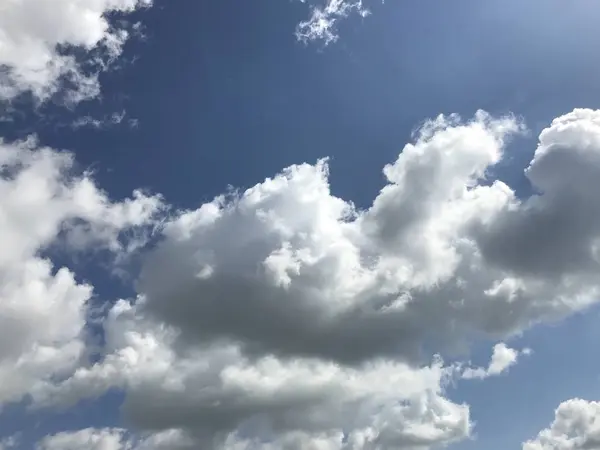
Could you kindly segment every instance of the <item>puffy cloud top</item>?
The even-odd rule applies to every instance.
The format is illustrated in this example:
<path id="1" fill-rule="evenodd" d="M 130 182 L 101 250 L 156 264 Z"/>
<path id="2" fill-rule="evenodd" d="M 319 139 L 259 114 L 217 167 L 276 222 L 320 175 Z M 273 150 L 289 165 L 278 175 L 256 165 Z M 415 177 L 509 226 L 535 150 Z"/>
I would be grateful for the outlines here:
<path id="1" fill-rule="evenodd" d="M 97 248 L 104 248 L 123 254 L 131 243 L 123 240 L 122 231 L 137 231 L 137 244 L 141 244 L 146 230 L 162 206 L 159 197 L 148 197 L 138 191 L 132 199 L 121 202 L 111 202 L 104 193 L 96 187 L 89 176 L 75 177 L 70 174 L 73 162 L 72 155 L 37 146 L 33 140 L 14 144 L 0 143 L 0 235 L 2 239 L 2 251 L 0 255 L 0 410 L 6 402 L 18 401 L 42 381 L 68 376 L 78 365 L 85 349 L 83 330 L 88 315 L 86 304 L 92 294 L 92 286 L 75 281 L 75 274 L 65 267 L 54 267 L 50 259 L 43 257 L 41 253 L 60 242 L 72 249 L 82 250 L 92 245 Z"/>
<path id="2" fill-rule="evenodd" d="M 0 99 L 10 99 L 23 92 L 30 91 L 38 100 L 44 100 L 66 86 L 70 86 L 67 90 L 68 101 L 77 101 L 99 94 L 98 73 L 121 54 L 122 47 L 129 35 L 128 29 L 109 24 L 107 15 L 117 12 L 129 12 L 152 5 L 152 0 L 12 0 L 0 2 Z M 86 61 L 78 61 L 68 50 L 75 47 L 89 53 Z"/>
<path id="3" fill-rule="evenodd" d="M 600 413 L 600 402 L 588 401 L 580 399 L 571 399 L 560 404 L 555 413 L 555 418 L 550 427 L 541 431 L 535 439 L 524 443 L 523 450 L 589 450 L 600 448 L 600 426 L 598 420 Z"/>

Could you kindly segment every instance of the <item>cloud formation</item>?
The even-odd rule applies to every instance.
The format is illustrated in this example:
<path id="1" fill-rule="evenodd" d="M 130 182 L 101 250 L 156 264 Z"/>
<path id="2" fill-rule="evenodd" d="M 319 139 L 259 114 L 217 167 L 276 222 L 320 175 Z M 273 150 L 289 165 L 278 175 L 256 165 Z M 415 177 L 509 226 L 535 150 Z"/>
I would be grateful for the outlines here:
<path id="1" fill-rule="evenodd" d="M 554 420 L 549 427 L 541 431 L 535 439 L 523 443 L 523 450 L 592 450 L 600 447 L 600 424 L 598 420 L 600 413 L 600 402 L 590 401 L 579 399 L 571 399 L 560 404 L 556 410 Z"/>
<path id="2" fill-rule="evenodd" d="M 192 441 L 181 435 L 181 433 L 174 430 L 151 434 L 141 438 L 135 438 L 123 428 L 112 428 L 98 429 L 88 428 L 82 430 L 59 433 L 45 437 L 37 445 L 36 450 L 79 450 L 83 449 L 90 450 L 193 450 Z"/>
<path id="3" fill-rule="evenodd" d="M 44 438 L 38 445 L 38 450 L 78 450 L 82 449 L 97 450 L 119 450 L 127 448 L 131 448 L 126 441 L 124 430 L 118 429 L 103 429 L 99 430 L 91 429 L 84 429 L 76 432 L 64 432 Z"/>
<path id="4" fill-rule="evenodd" d="M 444 386 L 455 370 L 436 360 L 429 366 L 417 368 L 393 361 L 377 361 L 359 369 L 349 368 L 331 362 L 305 358 L 281 359 L 274 356 L 249 358 L 235 345 L 196 346 L 183 354 L 177 352 L 172 329 L 146 321 L 136 307 L 121 301 L 111 312 L 105 324 L 109 353 L 103 363 L 79 370 L 64 384 L 33 393 L 40 404 L 71 403 L 82 397 L 102 394 L 109 387 L 116 386 L 126 390 L 125 416 L 140 429 L 149 431 L 180 430 L 181 439 L 191 439 L 194 444 L 191 448 L 291 448 L 311 448 L 322 441 L 331 449 L 387 448 L 394 446 L 401 448 L 423 447 L 462 439 L 470 433 L 468 406 L 455 404 L 442 397 Z"/>
<path id="5" fill-rule="evenodd" d="M 16 448 L 19 443 L 19 441 L 18 436 L 14 435 L 16 436 L 12 436 L 4 438 L 0 440 L 0 450 L 8 450 Z"/>
<path id="6" fill-rule="evenodd" d="M 526 348 L 520 351 L 507 347 L 505 343 L 499 343 L 494 346 L 490 362 L 487 368 L 477 367 L 479 368 L 468 368 L 463 371 L 462 377 L 465 379 L 483 379 L 501 374 L 507 372 L 510 367 L 516 364 L 520 355 L 527 355 L 531 353 L 531 350 Z"/>
<path id="7" fill-rule="evenodd" d="M 430 119 L 384 170 L 387 182 L 369 208 L 362 210 L 330 193 L 327 161 L 293 166 L 247 190 L 221 196 L 195 210 L 179 212 L 164 222 L 161 241 L 147 251 L 137 285 L 138 299 L 118 301 L 104 321 L 106 344 L 103 360 L 74 369 L 63 380 L 44 379 L 28 391 L 37 407 L 74 405 L 81 398 L 100 396 L 112 387 L 126 392 L 123 414 L 141 433 L 169 433 L 172 448 L 243 449 L 428 449 L 465 439 L 471 431 L 469 407 L 447 399 L 447 383 L 465 376 L 460 365 L 446 365 L 439 356 L 463 349 L 476 337 L 504 338 L 540 322 L 557 320 L 597 302 L 600 226 L 600 206 L 591 188 L 600 177 L 600 111 L 579 109 L 558 118 L 541 133 L 538 146 L 526 174 L 538 194 L 521 200 L 507 184 L 486 179 L 489 169 L 502 160 L 507 140 L 525 130 L 515 117 L 495 118 L 481 111 L 467 122 L 454 115 Z M 465 378 L 484 377 L 501 373 L 517 360 L 516 350 L 497 344 L 490 366 Z"/>
<path id="8" fill-rule="evenodd" d="M 0 100 L 9 100 L 24 92 L 31 92 L 36 100 L 43 101 L 60 91 L 64 91 L 65 100 L 72 103 L 98 95 L 99 91 L 98 75 L 121 55 L 123 45 L 128 39 L 130 31 L 126 25 L 109 23 L 108 15 L 115 13 L 126 13 L 152 5 L 152 0 L 54 0 L 50 2 L 45 0 L 21 0 L 17 1 L 3 1 L 0 5 Z M 73 49 L 84 52 L 85 57 L 77 59 Z"/>
<path id="9" fill-rule="evenodd" d="M 53 246 L 60 245 L 76 252 L 93 246 L 95 250 L 106 249 L 122 255 L 132 246 L 141 245 L 148 227 L 152 225 L 155 215 L 161 208 L 161 199 L 136 192 L 133 198 L 118 202 L 111 202 L 104 193 L 96 187 L 89 175 L 73 176 L 73 158 L 71 154 L 37 146 L 33 140 L 9 144 L 0 141 L 0 234 L 2 241 L 2 251 L 0 255 L 0 411 L 6 403 L 19 401 L 32 392 L 39 383 L 68 376 L 77 368 L 85 352 L 85 336 L 83 332 L 88 316 L 86 305 L 92 294 L 92 286 L 77 281 L 74 273 L 67 268 L 54 266 L 49 258 L 41 255 Z M 131 233 L 134 239 L 129 240 L 123 232 Z"/>
<path id="10" fill-rule="evenodd" d="M 508 187 L 499 182 L 491 186 L 478 186 L 476 181 L 485 175 L 486 168 L 500 160 L 503 140 L 521 127 L 513 118 L 493 119 L 482 112 L 471 122 L 462 125 L 457 117 L 441 117 L 426 124 L 416 142 L 405 147 L 396 162 L 384 168 L 388 183 L 367 211 L 357 211 L 352 204 L 330 194 L 327 161 L 290 167 L 281 174 L 231 198 L 221 197 L 195 211 L 186 212 L 166 225 L 164 241 L 148 257 L 139 281 L 139 291 L 145 298 L 144 313 L 181 329 L 181 345 L 197 342 L 228 340 L 242 345 L 247 353 L 320 358 L 351 364 L 390 355 L 415 362 L 419 359 L 424 341 L 440 350 L 443 343 L 456 343 L 470 331 L 494 331 L 485 314 L 492 311 L 479 309 L 481 295 L 506 275 L 487 266 L 477 251 L 475 240 L 467 234 L 502 209 L 513 197 Z M 516 317 L 499 331 L 508 332 L 523 317 Z M 464 279 L 464 285 L 457 283 L 457 275 Z"/>
<path id="11" fill-rule="evenodd" d="M 364 18 L 370 14 L 369 10 L 364 6 L 362 0 L 326 0 L 324 7 L 316 6 L 312 6 L 310 18 L 299 23 L 296 28 L 296 36 L 298 40 L 305 42 L 320 41 L 327 45 L 338 40 L 337 28 L 339 20 L 344 19 L 354 13 Z"/>

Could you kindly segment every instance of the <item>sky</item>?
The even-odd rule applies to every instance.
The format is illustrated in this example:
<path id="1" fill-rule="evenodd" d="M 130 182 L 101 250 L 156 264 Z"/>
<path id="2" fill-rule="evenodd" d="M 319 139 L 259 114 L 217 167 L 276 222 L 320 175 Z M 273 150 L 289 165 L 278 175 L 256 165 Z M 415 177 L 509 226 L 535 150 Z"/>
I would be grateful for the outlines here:
<path id="1" fill-rule="evenodd" d="M 577 450 L 600 450 L 600 359 L 595 355 L 600 337 L 600 203 L 596 191 L 600 173 L 600 60 L 598 55 L 600 3 L 593 0 L 252 0 L 0 0 L 0 450 Z"/>

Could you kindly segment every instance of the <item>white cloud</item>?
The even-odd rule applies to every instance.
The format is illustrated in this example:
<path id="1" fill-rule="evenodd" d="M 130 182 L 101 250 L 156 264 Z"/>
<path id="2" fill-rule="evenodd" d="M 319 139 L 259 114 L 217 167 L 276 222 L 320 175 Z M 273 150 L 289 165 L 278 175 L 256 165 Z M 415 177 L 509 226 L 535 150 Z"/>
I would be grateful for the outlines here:
<path id="1" fill-rule="evenodd" d="M 0 99 L 10 99 L 22 92 L 29 91 L 39 100 L 45 100 L 67 85 L 63 82 L 67 79 L 70 87 L 66 88 L 67 100 L 73 103 L 99 94 L 98 73 L 106 68 L 108 64 L 120 56 L 123 45 L 128 37 L 127 29 L 108 23 L 107 14 L 115 12 L 128 12 L 151 5 L 152 0 L 31 0 L 5 1 L 0 2 Z M 70 47 L 76 47 L 87 52 L 88 59 L 82 63 L 63 51 Z"/>
<path id="2" fill-rule="evenodd" d="M 83 449 L 90 450 L 192 450 L 191 441 L 176 430 L 170 430 L 152 434 L 142 438 L 136 438 L 130 435 L 125 429 L 115 428 L 96 429 L 88 428 L 82 430 L 62 432 L 43 438 L 37 445 L 36 450 L 79 450 Z"/>
<path id="3" fill-rule="evenodd" d="M 232 199 L 219 198 L 195 211 L 187 212 L 165 226 L 165 240 L 149 255 L 139 282 L 139 292 L 147 298 L 144 313 L 182 329 L 180 344 L 226 339 L 240 343 L 248 353 L 311 356 L 354 364 L 378 356 L 391 355 L 413 361 L 419 358 L 421 344 L 428 339 L 434 345 L 456 344 L 469 328 L 494 332 L 491 327 L 501 323 L 487 310 L 481 310 L 481 297 L 494 297 L 486 292 L 507 274 L 487 267 L 477 251 L 476 244 L 467 232 L 482 221 L 489 220 L 513 198 L 509 188 L 498 182 L 492 186 L 475 186 L 489 165 L 501 159 L 502 141 L 508 133 L 520 130 L 513 118 L 494 120 L 481 113 L 476 120 L 463 126 L 454 118 L 440 118 L 428 124 L 415 144 L 406 146 L 396 162 L 384 168 L 389 181 L 368 211 L 356 211 L 352 204 L 330 195 L 326 162 L 292 167 Z M 514 316 L 501 332 L 520 326 L 526 315 Z M 501 308 L 507 302 L 491 299 L 487 304 Z"/>
<path id="4" fill-rule="evenodd" d="M 492 356 L 488 368 L 466 368 L 463 372 L 462 377 L 465 379 L 474 379 L 472 378 L 482 379 L 502 374 L 506 372 L 512 366 L 516 364 L 520 355 L 528 355 L 531 353 L 531 349 L 526 348 L 520 351 L 507 347 L 505 343 L 499 343 L 494 346 Z"/>
<path id="5" fill-rule="evenodd" d="M 337 29 L 338 21 L 347 18 L 350 14 L 355 13 L 364 18 L 370 14 L 369 10 L 364 7 L 362 0 L 326 0 L 324 7 L 315 6 L 311 8 L 311 15 L 308 20 L 300 22 L 296 29 L 296 38 L 304 42 L 315 41 L 322 41 L 326 45 L 336 41 L 338 38 Z"/>
<path id="6" fill-rule="evenodd" d="M 549 427 L 541 431 L 535 439 L 523 443 L 523 450 L 592 450 L 600 448 L 600 408 L 600 402 L 588 401 L 580 399 L 571 399 L 560 404 L 556 410 L 554 420 Z"/>
<path id="7" fill-rule="evenodd" d="M 127 394 L 124 410 L 128 420 L 142 430 L 161 430 L 182 429 L 194 439 L 190 448 L 256 449 L 287 448 L 293 449 L 316 448 L 319 442 L 326 441 L 331 449 L 388 448 L 392 446 L 403 449 L 425 448 L 462 439 L 470 433 L 469 410 L 467 406 L 454 404 L 442 396 L 445 383 L 455 370 L 436 361 L 430 366 L 416 368 L 392 361 L 377 361 L 358 369 L 344 367 L 336 363 L 306 358 L 281 359 L 270 355 L 256 359 L 246 357 L 236 345 L 197 346 L 183 354 L 177 352 L 172 329 L 142 319 L 138 306 L 134 307 L 123 301 L 112 310 L 106 323 L 109 353 L 103 363 L 79 370 L 61 386 L 47 386 L 33 395 L 41 404 L 72 402 L 82 397 L 98 395 L 115 385 L 126 390 Z M 344 446 L 341 440 L 345 433 L 349 443 Z"/>
<path id="8" fill-rule="evenodd" d="M 92 286 L 77 282 L 73 273 L 65 267 L 54 267 L 51 261 L 39 254 L 57 243 L 82 250 L 92 244 L 96 248 L 106 248 L 121 253 L 131 244 L 122 236 L 123 231 L 138 232 L 140 240 L 148 224 L 152 223 L 154 215 L 161 206 L 160 199 L 137 193 L 133 199 L 112 203 L 93 183 L 89 176 L 75 177 L 71 175 L 73 160 L 70 154 L 36 146 L 35 141 L 8 144 L 0 142 L 0 240 L 2 248 L 0 255 L 0 410 L 5 403 L 19 401 L 44 380 L 66 377 L 76 368 L 85 349 L 83 331 L 87 315 L 86 304 L 92 294 Z"/>
<path id="9" fill-rule="evenodd" d="M 49 436 L 42 440 L 38 445 L 38 450 L 79 450 L 83 449 L 96 450 L 124 450 L 132 447 L 126 446 L 125 430 L 115 429 L 103 429 L 99 430 L 91 429 L 85 429 L 74 432 L 64 432 Z"/>
<path id="10" fill-rule="evenodd" d="M 148 250 L 137 285 L 139 297 L 135 302 L 121 301 L 115 305 L 104 322 L 106 345 L 103 361 L 78 368 L 62 380 L 44 378 L 28 390 L 37 406 L 68 405 L 115 387 L 125 390 L 124 414 L 140 433 L 164 433 L 190 441 L 181 448 L 298 449 L 427 449 L 464 439 L 470 434 L 469 408 L 445 398 L 447 381 L 462 376 L 459 366 L 446 366 L 433 355 L 463 348 L 472 336 L 504 338 L 540 322 L 556 320 L 597 302 L 600 231 L 600 206 L 593 188 L 600 177 L 600 111 L 576 110 L 555 120 L 540 136 L 540 142 L 526 174 L 540 194 L 521 200 L 505 183 L 485 181 L 488 169 L 502 160 L 505 142 L 524 127 L 513 117 L 493 118 L 481 111 L 468 123 L 455 116 L 441 116 L 426 123 L 393 163 L 384 168 L 387 184 L 364 211 L 330 193 L 327 162 L 293 166 L 245 191 L 217 198 L 193 211 L 181 212 L 165 222 L 162 241 Z M 121 249 L 109 226 L 96 224 L 100 217 L 111 217 L 104 208 L 89 208 L 94 218 L 80 242 L 89 242 L 88 234 Z M 517 358 L 516 351 L 499 343 L 483 376 L 503 373 Z"/>

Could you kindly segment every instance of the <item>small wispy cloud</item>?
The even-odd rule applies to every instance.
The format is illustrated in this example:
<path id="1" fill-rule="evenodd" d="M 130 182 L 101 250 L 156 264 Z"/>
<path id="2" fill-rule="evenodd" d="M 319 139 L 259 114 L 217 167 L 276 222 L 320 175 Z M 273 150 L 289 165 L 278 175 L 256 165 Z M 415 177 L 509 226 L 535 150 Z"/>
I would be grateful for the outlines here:
<path id="1" fill-rule="evenodd" d="M 116 112 L 104 117 L 98 118 L 88 115 L 76 119 L 71 125 L 72 129 L 89 128 L 101 129 L 113 126 L 124 124 L 132 128 L 137 127 L 139 123 L 137 119 L 125 117 L 128 116 L 124 110 L 120 112 Z"/>
<path id="2" fill-rule="evenodd" d="M 509 347 L 503 343 L 499 343 L 494 346 L 492 356 L 488 367 L 469 368 L 465 369 L 462 375 L 462 379 L 484 379 L 493 376 L 499 375 L 505 372 L 511 367 L 515 365 L 521 355 L 529 355 L 533 352 L 528 347 L 521 350 L 517 350 Z"/>
<path id="3" fill-rule="evenodd" d="M 337 27 L 338 21 L 345 18 L 354 13 L 359 15 L 364 18 L 371 13 L 363 4 L 362 0 L 327 0 L 325 5 L 321 7 L 315 6 L 311 8 L 311 15 L 308 20 L 300 22 L 296 29 L 296 36 L 298 40 L 305 42 L 320 41 L 327 45 L 336 41 L 339 37 Z"/>
<path id="4" fill-rule="evenodd" d="M 0 440 L 0 450 L 5 450 L 16 449 L 18 446 L 21 440 L 21 436 L 18 432 L 17 434 L 4 438 Z"/>

